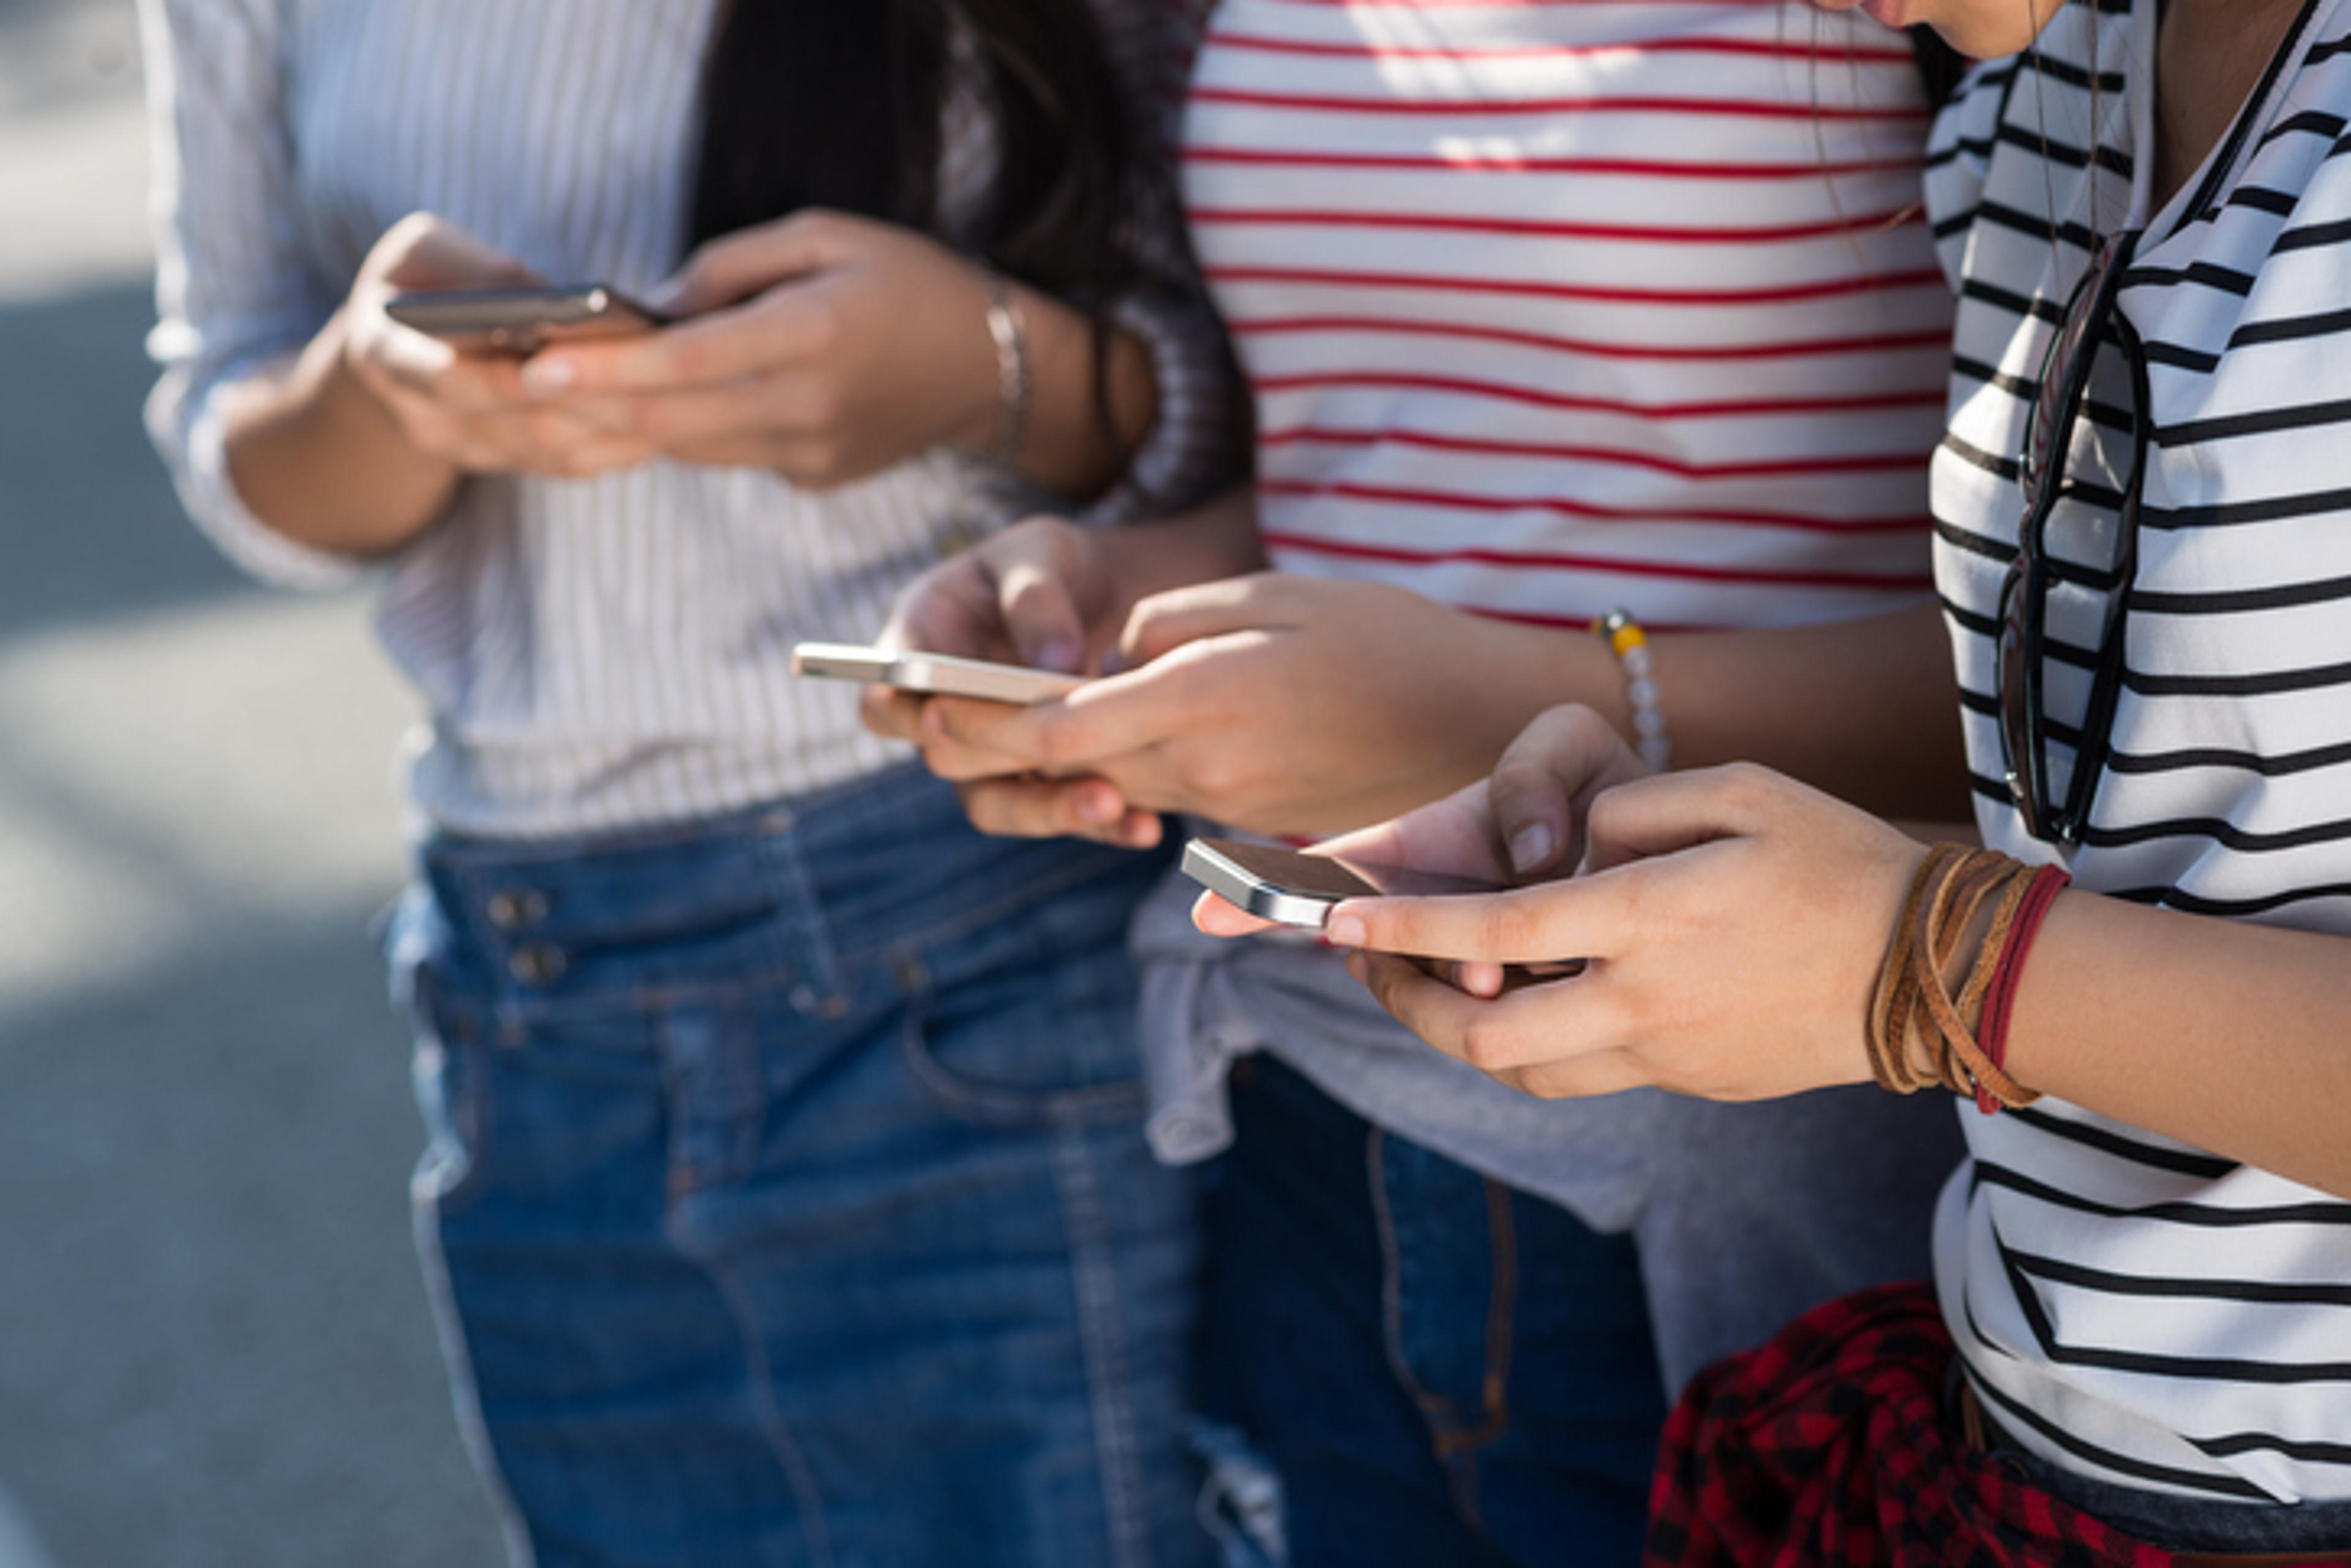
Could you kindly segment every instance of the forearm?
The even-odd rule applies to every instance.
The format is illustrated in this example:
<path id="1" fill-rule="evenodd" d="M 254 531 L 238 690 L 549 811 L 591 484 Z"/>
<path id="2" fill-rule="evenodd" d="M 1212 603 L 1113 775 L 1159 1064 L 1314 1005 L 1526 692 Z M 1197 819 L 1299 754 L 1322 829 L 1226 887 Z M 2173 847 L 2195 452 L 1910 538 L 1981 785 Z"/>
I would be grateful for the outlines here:
<path id="1" fill-rule="evenodd" d="M 2164 911 L 2069 891 L 2051 912 L 2023 974 L 2008 1047 L 2007 1067 L 2022 1084 L 2114 1118 L 2351 1199 L 2351 939 Z"/>
<path id="2" fill-rule="evenodd" d="M 1158 394 L 1149 350 L 1138 337 L 1090 318 L 1036 290 L 1020 287 L 1014 290 L 1027 332 L 1032 385 L 1018 463 L 1025 476 L 1055 494 L 1076 500 L 1091 499 L 1113 484 L 1156 420 Z"/>
<path id="3" fill-rule="evenodd" d="M 1956 684 L 1940 611 L 1931 604 L 1891 614 L 1802 628 L 1654 635 L 1652 643 L 1676 768 L 1698 768 L 1741 760 L 1762 763 L 1883 815 L 1926 821 L 1967 820 L 1971 814 Z M 1634 734 L 1625 678 L 1611 650 L 1597 636 L 1509 625 L 1478 670 L 1489 687 L 1463 697 L 1485 714 L 1472 727 L 1474 754 L 1461 759 L 1464 782 L 1483 773 L 1523 725 L 1548 707 L 1574 701 L 1594 708 L 1630 739 Z"/>
<path id="4" fill-rule="evenodd" d="M 1670 635 L 1656 638 L 1657 679 L 1663 691 L 1677 767 L 1705 767 L 1742 760 L 1760 762 L 1882 815 L 1933 821 L 1972 818 L 1972 805 L 1949 633 L 1939 606 L 1928 602 L 1914 609 L 1860 620 L 1790 629 Z M 1629 725 L 1629 710 L 1619 678 L 1608 713 Z"/>
<path id="5" fill-rule="evenodd" d="M 454 466 L 420 452 L 409 442 L 392 413 L 350 369 L 345 357 L 345 319 L 338 313 L 289 367 L 253 377 L 227 390 L 223 409 L 228 469 L 239 497 L 256 518 L 293 541 L 359 559 L 393 552 L 425 530 L 444 510 L 460 476 Z"/>

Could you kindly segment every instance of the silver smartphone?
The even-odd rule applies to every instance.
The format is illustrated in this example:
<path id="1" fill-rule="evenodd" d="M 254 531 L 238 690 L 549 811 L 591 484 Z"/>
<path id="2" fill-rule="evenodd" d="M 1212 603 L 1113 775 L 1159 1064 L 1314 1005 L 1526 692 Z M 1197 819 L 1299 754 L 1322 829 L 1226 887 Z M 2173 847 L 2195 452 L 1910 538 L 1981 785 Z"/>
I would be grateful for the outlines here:
<path id="1" fill-rule="evenodd" d="M 396 321 L 468 351 L 528 355 L 552 342 L 634 336 L 670 324 L 673 319 L 603 285 L 584 284 L 415 291 L 402 294 L 386 302 L 385 311 Z"/>
<path id="2" fill-rule="evenodd" d="M 1335 905 L 1349 899 L 1382 896 L 1463 896 L 1508 891 L 1503 884 L 1302 852 L 1269 845 L 1217 838 L 1200 838 L 1188 841 L 1180 868 L 1188 877 L 1250 915 L 1285 925 L 1320 931 Z"/>
<path id="3" fill-rule="evenodd" d="M 1063 696 L 1086 683 L 1081 676 L 914 650 L 893 650 L 861 645 L 800 643 L 792 649 L 792 670 L 798 675 L 885 685 L 915 694 L 959 696 L 1025 706 Z"/>

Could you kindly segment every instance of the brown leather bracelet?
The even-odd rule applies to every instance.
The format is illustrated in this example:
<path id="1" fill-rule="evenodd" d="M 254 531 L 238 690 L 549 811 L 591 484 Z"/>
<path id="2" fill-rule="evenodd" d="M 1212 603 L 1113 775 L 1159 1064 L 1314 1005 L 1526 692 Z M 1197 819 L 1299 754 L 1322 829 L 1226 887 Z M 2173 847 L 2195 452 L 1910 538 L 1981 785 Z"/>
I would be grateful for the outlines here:
<path id="1" fill-rule="evenodd" d="M 1977 1098 L 1988 1110 L 2029 1103 L 2038 1096 L 2017 1082 L 1983 1050 L 1976 1037 L 1987 995 L 1998 973 L 2036 873 L 2033 867 L 1995 852 L 1940 843 L 1930 848 L 1911 883 L 1874 988 L 1865 1032 L 1873 1075 L 1889 1092 L 1907 1094 L 1934 1085 Z M 1955 992 L 1948 979 L 1959 949 L 1988 905 L 1991 917 Z"/>

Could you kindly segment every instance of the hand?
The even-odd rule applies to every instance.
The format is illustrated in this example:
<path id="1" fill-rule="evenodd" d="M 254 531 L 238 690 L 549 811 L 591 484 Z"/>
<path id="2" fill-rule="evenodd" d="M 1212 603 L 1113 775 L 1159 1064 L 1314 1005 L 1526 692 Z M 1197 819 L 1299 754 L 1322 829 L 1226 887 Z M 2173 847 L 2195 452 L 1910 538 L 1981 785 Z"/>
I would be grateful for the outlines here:
<path id="1" fill-rule="evenodd" d="M 675 459 L 709 465 L 768 467 L 807 488 L 840 486 L 942 444 L 979 450 L 992 442 L 1001 414 L 998 360 L 986 324 L 988 293 L 982 273 L 935 241 L 893 225 L 811 211 L 708 242 L 649 304 L 689 319 L 662 330 L 622 340 L 556 346 L 533 358 L 524 382 L 539 397 L 579 401 L 606 430 L 653 444 Z"/>
<path id="2" fill-rule="evenodd" d="M 1077 804 L 1102 781 L 1114 787 L 1126 811 L 1190 811 L 1258 832 L 1321 833 L 1363 825 L 1441 794 L 1486 768 L 1531 706 L 1507 670 L 1532 636 L 1552 661 L 1562 638 L 1470 616 L 1386 585 L 1262 573 L 1159 593 L 1138 603 L 1120 639 L 1122 672 L 1058 702 L 1021 710 L 943 698 L 925 714 L 941 743 L 929 748 L 934 768 L 971 785 L 965 798 L 975 822 L 991 832 L 1043 837 L 1083 830 Z"/>
<path id="3" fill-rule="evenodd" d="M 392 296 L 413 289 L 488 287 L 540 281 L 528 268 L 435 216 L 418 213 L 392 226 L 372 248 L 354 282 L 345 310 L 342 359 L 353 375 L 392 416 L 406 442 L 416 451 L 461 473 L 523 473 L 578 478 L 640 464 L 656 455 L 652 444 L 582 418 L 578 411 L 532 397 L 524 390 L 517 363 L 510 356 L 470 354 L 392 319 L 383 308 Z"/>
<path id="4" fill-rule="evenodd" d="M 1077 674 L 1100 670 L 1112 643 L 1119 608 L 1113 553 L 1120 537 L 1043 517 L 1015 525 L 924 574 L 903 591 L 878 641 L 885 647 L 916 649 Z M 916 744 L 942 776 L 969 778 L 1022 770 L 1024 762 L 959 746 L 923 719 L 933 699 L 883 686 L 868 687 L 861 705 L 864 722 L 875 734 Z M 1083 832 L 1135 848 L 1153 847 L 1164 831 L 1156 813 L 1128 810 L 1115 789 L 1100 779 L 1053 787 L 1057 803 L 1072 814 L 1070 832 Z"/>
<path id="5" fill-rule="evenodd" d="M 1868 1080 L 1865 1019 L 1883 953 L 1925 848 L 1881 821 L 1785 778 L 1746 764 L 1596 788 L 1598 751 L 1583 737 L 1554 731 L 1553 755 L 1551 821 L 1574 817 L 1576 798 L 1589 794 L 1583 831 L 1585 875 L 1483 898 L 1355 900 L 1334 910 L 1327 936 L 1362 949 L 1350 965 L 1390 1011 L 1429 1043 L 1525 1092 L 1545 1097 L 1588 1096 L 1648 1085 L 1715 1100 L 1754 1100 Z M 1499 994 L 1500 966 L 1589 959 L 1581 976 Z M 1493 800 L 1492 837 L 1507 842 L 1527 798 L 1514 789 Z M 1456 986 L 1401 955 L 1461 961 Z M 1397 823 L 1387 844 L 1410 853 L 1415 829 Z"/>
<path id="6" fill-rule="evenodd" d="M 1493 883 L 1531 882 L 1577 867 L 1583 853 L 1585 822 L 1592 801 L 1605 789 L 1650 776 L 1647 768 L 1604 717 L 1585 707 L 1564 706 L 1544 713 L 1510 746 L 1491 776 L 1399 819 L 1329 840 L 1310 852 L 1350 857 L 1365 863 L 1395 866 Z M 1250 915 L 1214 894 L 1203 894 L 1195 905 L 1195 924 L 1207 935 L 1241 937 L 1270 929 L 1274 924 Z M 1500 988 L 1497 965 L 1458 965 L 1459 977 L 1490 996 Z"/>

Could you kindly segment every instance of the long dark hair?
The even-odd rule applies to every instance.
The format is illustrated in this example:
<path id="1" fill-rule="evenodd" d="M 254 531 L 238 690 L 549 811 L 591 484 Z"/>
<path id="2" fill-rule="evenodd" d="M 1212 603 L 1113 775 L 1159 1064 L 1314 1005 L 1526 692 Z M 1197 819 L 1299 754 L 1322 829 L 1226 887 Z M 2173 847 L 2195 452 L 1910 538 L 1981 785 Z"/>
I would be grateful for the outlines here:
<path id="1" fill-rule="evenodd" d="M 1081 307 L 1097 303 L 1117 285 L 1132 133 L 1090 0 L 727 0 L 707 57 L 700 163 L 691 218 L 692 245 L 809 207 L 829 207 L 938 233 L 942 107 L 950 89 L 957 27 L 977 50 L 980 81 L 1001 154 L 996 190 L 972 242 L 990 265 Z"/>

